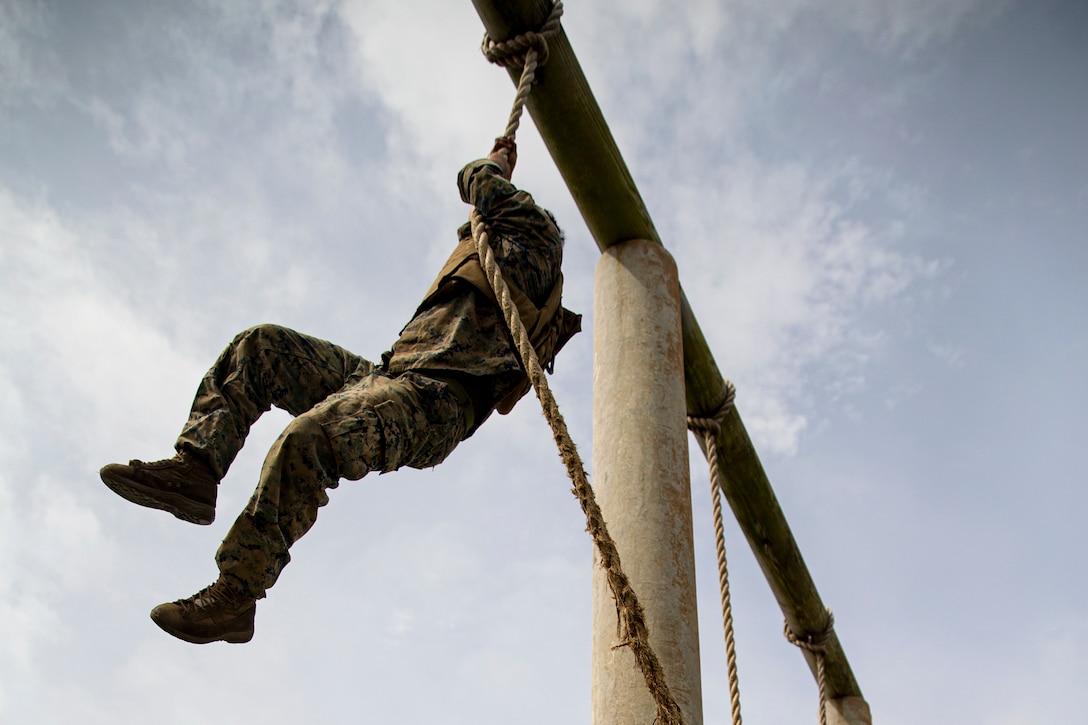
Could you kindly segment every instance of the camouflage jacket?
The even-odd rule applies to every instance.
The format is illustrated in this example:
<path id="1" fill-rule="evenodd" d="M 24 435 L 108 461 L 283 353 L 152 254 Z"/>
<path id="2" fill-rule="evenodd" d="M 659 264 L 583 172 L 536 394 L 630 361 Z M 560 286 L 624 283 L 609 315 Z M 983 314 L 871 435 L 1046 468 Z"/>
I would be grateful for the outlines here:
<path id="1" fill-rule="evenodd" d="M 529 387 L 505 323 L 480 268 L 468 223 L 458 230 L 459 244 L 389 353 L 382 356 L 385 369 L 394 374 L 410 370 L 452 378 L 463 384 L 476 404 L 475 429 L 494 408 L 507 413 Z M 536 205 L 531 195 L 514 187 L 491 161 L 479 160 L 466 165 L 459 174 L 458 184 L 463 200 L 475 206 L 492 230 L 491 244 L 502 273 L 519 303 L 522 320 L 534 332 L 533 341 L 547 366 L 560 346 L 577 331 L 580 317 L 560 307 L 563 236 L 549 213 Z"/>

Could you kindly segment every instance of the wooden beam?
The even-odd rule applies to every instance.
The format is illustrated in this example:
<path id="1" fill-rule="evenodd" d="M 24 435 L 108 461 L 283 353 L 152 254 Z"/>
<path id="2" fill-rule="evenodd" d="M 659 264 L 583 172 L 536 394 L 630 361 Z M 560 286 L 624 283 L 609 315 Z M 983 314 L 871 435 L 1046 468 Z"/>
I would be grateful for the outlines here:
<path id="1" fill-rule="evenodd" d="M 537 72 L 538 82 L 526 105 L 600 250 L 627 240 L 642 239 L 662 243 L 563 29 L 549 41 L 550 56 L 546 65 Z M 723 492 L 760 565 L 791 629 L 800 635 L 822 632 L 826 624 L 826 611 L 787 522 L 736 408 L 726 415 L 717 444 L 724 477 Z M 724 398 L 722 376 L 687 299 L 682 293 L 682 316 L 687 412 L 700 417 L 714 415 Z M 551 9 L 551 0 L 472 0 L 488 34 L 498 42 L 541 27 Z M 836 635 L 828 643 L 826 665 L 829 698 L 861 697 L 861 692 Z M 812 654 L 804 653 L 814 676 L 816 667 Z M 516 86 L 519 73 L 513 69 L 510 74 Z"/>

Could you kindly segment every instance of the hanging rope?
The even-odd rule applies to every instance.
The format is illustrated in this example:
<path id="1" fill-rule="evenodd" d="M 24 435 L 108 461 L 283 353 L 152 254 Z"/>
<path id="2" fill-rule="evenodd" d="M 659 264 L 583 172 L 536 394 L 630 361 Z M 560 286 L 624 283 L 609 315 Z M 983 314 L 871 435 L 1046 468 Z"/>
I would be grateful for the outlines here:
<path id="1" fill-rule="evenodd" d="M 593 540 L 617 608 L 620 642 L 615 647 L 630 647 L 655 704 L 657 725 L 683 725 L 683 715 L 667 684 L 662 666 L 650 645 L 644 611 L 622 567 L 618 550 L 609 533 L 582 461 L 552 394 L 547 380 L 490 245 L 491 230 L 474 207 L 469 217 L 480 261 L 498 301 L 529 379 L 533 386 L 573 485 L 572 491 L 586 516 L 586 529 Z M 558 31 L 563 8 L 561 0 L 557 0 L 541 31 L 525 33 L 502 43 L 496 42 L 485 35 L 481 50 L 491 62 L 507 67 L 521 66 L 522 72 L 508 125 L 499 144 L 511 148 L 538 68 L 548 57 L 547 39 Z"/>
<path id="2" fill-rule="evenodd" d="M 617 647 L 630 647 L 656 705 L 657 721 L 660 725 L 683 725 L 682 714 L 668 687 L 662 667 L 648 640 L 648 630 L 643 609 L 622 567 L 618 550 L 608 532 L 604 518 L 588 480 L 583 463 L 557 406 L 537 357 L 490 248 L 488 227 L 474 208 L 471 214 L 472 227 L 482 265 L 495 292 L 527 372 L 552 431 L 554 439 L 573 484 L 572 492 L 577 498 L 586 517 L 587 529 L 595 544 L 610 588 L 615 599 L 620 627 L 620 642 Z"/>
<path id="3" fill-rule="evenodd" d="M 488 61 L 506 68 L 522 67 L 522 71 L 509 121 L 503 137 L 513 140 L 519 127 L 522 114 L 533 85 L 537 68 L 545 64 L 548 58 L 548 39 L 558 32 L 563 11 L 563 0 L 556 0 L 546 21 L 539 31 L 525 33 L 503 42 L 494 41 L 485 33 L 481 46 L 481 51 Z"/>
<path id="4" fill-rule="evenodd" d="M 791 629 L 787 620 L 784 625 L 784 636 L 793 644 L 812 653 L 815 657 L 817 666 L 817 681 L 819 690 L 820 706 L 820 725 L 827 725 L 827 689 L 825 665 L 825 656 L 828 643 L 834 631 L 834 615 L 830 609 L 826 609 L 827 617 L 827 623 L 823 631 L 817 634 L 798 637 Z"/>
<path id="5" fill-rule="evenodd" d="M 732 721 L 733 725 L 741 725 L 741 715 L 731 601 L 725 543 L 721 498 L 721 474 L 717 450 L 717 441 L 720 435 L 720 424 L 733 405 L 736 393 L 735 386 L 727 379 L 724 383 L 724 400 L 713 417 L 703 418 L 688 415 L 688 428 L 697 435 L 701 436 L 706 450 L 710 473 L 710 484 L 712 496 L 714 529 L 718 563 L 724 635 L 727 658 L 727 670 Z"/>

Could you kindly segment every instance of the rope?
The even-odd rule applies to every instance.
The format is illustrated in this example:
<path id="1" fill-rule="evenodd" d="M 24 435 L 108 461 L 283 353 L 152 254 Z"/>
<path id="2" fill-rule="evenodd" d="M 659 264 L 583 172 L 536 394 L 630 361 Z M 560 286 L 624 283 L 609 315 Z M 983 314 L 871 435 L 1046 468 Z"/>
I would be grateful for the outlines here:
<path id="1" fill-rule="evenodd" d="M 482 266 L 495 293 L 524 366 L 553 433 L 553 437 L 573 483 L 572 493 L 576 496 L 587 519 L 587 530 L 593 539 L 617 607 L 620 643 L 616 647 L 630 647 L 657 707 L 656 723 L 663 725 L 683 725 L 683 716 L 665 680 L 663 669 L 649 642 L 644 612 L 622 567 L 618 550 L 610 536 L 580 456 L 568 430 L 490 246 L 490 230 L 474 207 L 470 216 L 472 232 Z M 704 439 L 709 467 L 730 695 L 732 725 L 742 725 L 734 636 L 721 500 L 721 477 L 717 448 L 721 421 L 734 404 L 736 389 L 727 379 L 724 383 L 725 398 L 713 418 L 687 417 L 688 428 Z M 545 64 L 549 55 L 548 39 L 560 30 L 563 0 L 555 0 L 549 16 L 539 31 L 530 31 L 500 43 L 485 33 L 480 49 L 488 61 L 506 68 L 522 68 L 513 106 L 503 136 L 496 140 L 497 145 L 511 150 L 539 67 Z M 828 609 L 828 624 L 824 632 L 801 639 L 785 624 L 784 634 L 790 642 L 815 654 L 817 662 L 821 725 L 826 725 L 827 686 L 824 660 L 827 641 L 833 632 L 834 616 Z"/>
<path id="2" fill-rule="evenodd" d="M 710 472 L 710 484 L 712 496 L 714 529 L 718 563 L 724 635 L 727 658 L 727 669 L 732 721 L 733 725 L 742 725 L 733 622 L 725 543 L 721 498 L 721 471 L 718 458 L 717 441 L 720 435 L 720 424 L 726 414 L 732 409 L 736 393 L 735 386 L 727 379 L 724 383 L 725 398 L 713 417 L 703 418 L 688 415 L 688 427 L 694 433 L 702 437 L 706 451 Z"/>
<path id="3" fill-rule="evenodd" d="M 548 39 L 560 30 L 560 19 L 563 14 L 563 0 L 556 0 L 546 21 L 539 31 L 524 33 L 506 41 L 499 42 L 492 39 L 485 33 L 480 49 L 488 61 L 506 68 L 522 67 L 522 71 L 509 121 L 503 137 L 513 140 L 520 125 L 520 120 L 534 81 L 537 68 L 545 64 L 549 56 Z"/>
<path id="4" fill-rule="evenodd" d="M 595 543 L 606 578 L 615 600 L 619 619 L 620 641 L 617 647 L 630 647 L 656 706 L 656 723 L 663 725 L 683 725 L 683 716 L 667 684 L 662 666 L 648 641 L 648 630 L 643 609 L 622 567 L 618 550 L 608 531 L 603 515 L 588 480 L 583 463 L 556 403 L 534 349 L 496 261 L 489 242 L 490 230 L 474 207 L 471 213 L 472 231 L 483 268 L 496 295 L 523 363 L 552 431 L 555 442 L 573 484 L 572 492 L 578 500 L 586 517 L 587 529 Z"/>
<path id="5" fill-rule="evenodd" d="M 530 339 L 490 246 L 491 230 L 474 207 L 470 215 L 472 232 L 481 264 L 498 301 L 528 377 L 540 402 L 573 485 L 572 491 L 586 516 L 587 530 L 595 544 L 606 579 L 616 603 L 620 643 L 616 647 L 630 647 L 656 705 L 656 725 L 683 725 L 683 715 L 667 684 L 662 666 L 648 641 L 649 636 L 644 611 L 622 567 L 618 550 L 610 535 L 582 461 L 553 395 Z M 497 146 L 512 148 L 524 108 L 536 77 L 536 71 L 548 58 L 548 39 L 558 32 L 563 11 L 562 0 L 556 0 L 548 18 L 539 31 L 525 33 L 503 42 L 496 42 L 485 34 L 481 50 L 490 62 L 509 68 L 521 66 L 522 71 L 507 127 Z"/>
<path id="6" fill-rule="evenodd" d="M 827 717 L 826 713 L 828 696 L 826 679 L 825 660 L 827 645 L 834 633 L 834 616 L 831 610 L 827 608 L 827 624 L 822 632 L 801 637 L 797 636 L 790 628 L 788 621 L 784 625 L 784 636 L 793 644 L 812 653 L 816 657 L 817 671 L 817 679 L 820 701 L 820 725 L 827 725 Z"/>

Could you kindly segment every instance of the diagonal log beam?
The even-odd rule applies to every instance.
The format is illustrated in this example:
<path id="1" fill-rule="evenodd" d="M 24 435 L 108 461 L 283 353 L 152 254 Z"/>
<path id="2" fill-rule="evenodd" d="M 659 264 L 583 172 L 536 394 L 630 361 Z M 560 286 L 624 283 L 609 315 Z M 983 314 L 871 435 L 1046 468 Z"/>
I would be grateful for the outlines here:
<path id="1" fill-rule="evenodd" d="M 528 109 L 600 250 L 633 238 L 662 242 L 601 112 L 563 29 L 549 41 L 550 56 L 546 65 L 537 72 L 538 83 L 529 98 Z M 738 412 L 734 407 L 723 420 L 717 443 L 719 458 L 723 465 L 723 492 L 763 571 L 791 629 L 800 635 L 822 632 L 827 624 L 826 610 Z M 681 291 L 682 319 L 687 408 L 690 415 L 710 417 L 718 410 L 724 398 L 721 374 L 686 297 Z M 488 34 L 498 42 L 541 27 L 551 9 L 551 0 L 472 0 Z M 860 690 L 837 636 L 833 634 L 827 646 L 826 661 L 829 698 L 861 697 Z M 803 652 L 815 677 L 816 667 L 814 656 Z M 518 70 L 511 70 L 511 78 L 517 85 Z"/>

